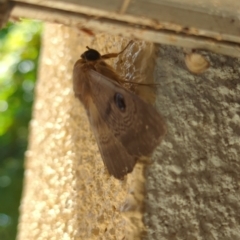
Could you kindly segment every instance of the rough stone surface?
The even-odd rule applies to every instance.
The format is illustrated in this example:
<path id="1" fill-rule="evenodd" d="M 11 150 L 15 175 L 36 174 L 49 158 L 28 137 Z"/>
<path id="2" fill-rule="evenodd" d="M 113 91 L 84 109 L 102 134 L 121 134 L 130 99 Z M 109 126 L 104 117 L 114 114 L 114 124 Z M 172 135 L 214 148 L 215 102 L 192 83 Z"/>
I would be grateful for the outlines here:
<path id="1" fill-rule="evenodd" d="M 146 209 L 144 220 L 148 230 L 145 239 L 178 240 L 182 239 L 235 240 L 240 239 L 240 158 L 240 68 L 240 60 L 219 55 L 202 52 L 211 65 L 203 74 L 197 75 L 190 74 L 185 64 L 183 51 L 175 47 L 159 46 L 155 76 L 160 85 L 158 93 L 157 105 L 159 110 L 165 117 L 168 127 L 168 133 L 165 140 L 156 152 L 153 163 L 148 169 L 146 185 Z"/>
<path id="2" fill-rule="evenodd" d="M 101 34 L 92 37 L 83 32 L 56 24 L 46 24 L 43 40 L 43 47 L 38 82 L 36 87 L 34 112 L 31 127 L 30 142 L 26 156 L 26 167 L 24 192 L 21 207 L 21 213 L 18 240 L 59 239 L 82 239 L 86 240 L 103 239 L 126 239 L 138 239 L 144 228 L 142 220 L 142 207 L 144 183 L 142 164 L 136 166 L 134 172 L 123 181 L 117 180 L 109 176 L 103 164 L 94 138 L 91 131 L 85 111 L 79 101 L 75 99 L 72 89 L 72 71 L 74 63 L 85 50 L 87 45 L 98 50 L 102 53 L 117 52 L 123 49 L 130 40 L 117 37 L 112 37 Z M 142 63 L 146 66 L 145 60 L 147 59 L 149 63 L 153 45 L 139 42 L 131 46 L 123 56 L 110 62 L 115 66 L 119 74 L 123 74 L 134 80 L 134 72 L 141 68 L 142 61 L 144 54 L 146 57 Z"/>

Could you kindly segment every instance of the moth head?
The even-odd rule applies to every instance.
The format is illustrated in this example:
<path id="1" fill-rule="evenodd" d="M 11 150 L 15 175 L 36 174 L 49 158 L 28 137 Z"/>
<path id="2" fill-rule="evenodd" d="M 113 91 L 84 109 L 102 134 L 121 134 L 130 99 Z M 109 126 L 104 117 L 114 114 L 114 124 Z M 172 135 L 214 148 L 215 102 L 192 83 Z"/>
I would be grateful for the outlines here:
<path id="1" fill-rule="evenodd" d="M 87 48 L 88 50 L 84 52 L 81 56 L 81 58 L 85 60 L 86 61 L 96 61 L 102 58 L 101 57 L 101 56 L 99 52 L 94 49 L 92 49 L 88 47 Z"/>

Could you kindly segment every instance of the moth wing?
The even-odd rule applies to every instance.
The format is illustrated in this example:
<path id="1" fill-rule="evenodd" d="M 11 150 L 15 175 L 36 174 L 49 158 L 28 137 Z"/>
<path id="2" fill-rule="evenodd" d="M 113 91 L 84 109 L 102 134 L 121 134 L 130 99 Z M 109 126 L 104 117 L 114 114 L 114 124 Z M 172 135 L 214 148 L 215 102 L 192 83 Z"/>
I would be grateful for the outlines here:
<path id="1" fill-rule="evenodd" d="M 102 135 L 105 131 L 113 139 L 108 139 L 111 144 L 111 146 L 114 150 L 108 150 L 109 153 L 113 152 L 123 158 L 118 157 L 119 161 L 123 161 L 122 166 L 123 170 L 127 166 L 125 157 L 130 156 L 132 159 L 126 160 L 131 162 L 131 167 L 133 159 L 143 156 L 149 156 L 160 142 L 165 134 L 166 132 L 166 127 L 162 118 L 158 112 L 150 105 L 145 102 L 133 93 L 125 89 L 115 82 L 93 70 L 89 70 L 89 80 L 91 92 L 91 97 L 94 104 L 95 105 L 101 119 L 105 123 L 104 132 L 101 129 Z M 99 135 L 99 144 L 103 157 L 108 157 L 104 159 L 107 166 L 108 166 L 107 162 L 112 160 L 113 164 L 120 164 L 122 163 L 115 163 L 116 159 L 107 159 L 110 158 L 115 158 L 116 155 L 105 154 L 106 148 L 101 145 L 103 141 Z M 117 101 L 119 96 L 123 98 L 120 102 L 120 106 L 122 103 L 125 107 L 122 111 L 119 107 L 119 102 Z M 125 156 L 121 151 L 126 152 Z"/>
<path id="2" fill-rule="evenodd" d="M 113 176 L 118 179 L 122 179 L 125 175 L 133 170 L 136 160 L 133 156 L 129 154 L 121 143 L 113 134 L 111 130 L 100 115 L 99 116 L 98 110 L 95 105 L 95 104 L 91 103 L 89 110 L 89 118 L 100 152 L 104 163 L 108 170 L 109 174 Z"/>
<path id="3" fill-rule="evenodd" d="M 136 162 L 135 156 L 128 153 L 125 148 L 123 144 L 116 137 L 113 133 L 114 132 L 108 124 L 104 121 L 106 120 L 103 115 L 99 114 L 102 112 L 101 109 L 106 107 L 108 103 L 104 103 L 105 99 L 102 99 L 99 94 L 100 102 L 98 102 L 97 96 L 95 94 L 95 88 L 91 89 L 92 85 L 95 85 L 95 81 L 94 77 L 88 73 L 92 70 L 83 71 L 80 65 L 75 64 L 73 75 L 73 86 L 76 97 L 81 101 L 85 108 L 93 131 L 103 160 L 108 170 L 108 172 L 116 178 L 121 179 L 128 173 L 132 171 Z M 105 94 L 102 91 L 101 94 Z M 97 106 L 96 102 L 99 103 Z M 105 87 L 108 88 L 108 86 Z"/>

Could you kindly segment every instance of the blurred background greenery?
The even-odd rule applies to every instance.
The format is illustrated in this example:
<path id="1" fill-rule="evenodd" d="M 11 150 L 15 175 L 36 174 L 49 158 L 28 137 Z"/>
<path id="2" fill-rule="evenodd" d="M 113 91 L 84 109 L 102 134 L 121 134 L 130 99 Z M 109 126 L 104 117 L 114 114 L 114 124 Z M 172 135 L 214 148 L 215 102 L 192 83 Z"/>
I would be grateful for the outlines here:
<path id="1" fill-rule="evenodd" d="M 42 23 L 38 21 L 26 20 L 22 20 L 14 24 L 9 22 L 6 27 L 0 30 L 0 240 L 14 240 L 16 236 L 19 213 L 19 208 L 22 191 L 24 168 L 24 154 L 27 148 L 28 140 L 28 128 L 32 109 L 34 90 L 34 86 L 37 76 L 38 61 L 41 42 L 40 36 L 42 29 Z"/>

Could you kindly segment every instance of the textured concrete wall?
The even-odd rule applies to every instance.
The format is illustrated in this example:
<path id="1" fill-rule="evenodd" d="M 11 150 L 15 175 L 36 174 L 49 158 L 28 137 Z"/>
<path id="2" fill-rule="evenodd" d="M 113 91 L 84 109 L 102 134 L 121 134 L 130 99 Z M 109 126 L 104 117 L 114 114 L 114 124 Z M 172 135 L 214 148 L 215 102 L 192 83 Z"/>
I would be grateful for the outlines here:
<path id="1" fill-rule="evenodd" d="M 198 76 L 190 73 L 185 66 L 183 51 L 172 47 L 156 46 L 138 41 L 119 59 L 111 62 L 118 72 L 130 79 L 138 79 L 139 75 L 150 81 L 154 77 L 160 85 L 157 92 L 157 106 L 168 124 L 168 134 L 154 156 L 153 164 L 148 166 L 145 180 L 141 164 L 137 165 L 133 173 L 122 182 L 109 177 L 100 157 L 95 140 L 91 132 L 85 112 L 80 103 L 73 97 L 72 84 L 72 68 L 75 61 L 84 50 L 86 45 L 97 49 L 103 53 L 119 51 L 128 43 L 128 39 L 97 34 L 96 39 L 72 28 L 47 23 L 43 39 L 43 47 L 38 83 L 36 89 L 35 104 L 31 128 L 30 143 L 26 161 L 25 187 L 21 208 L 22 213 L 19 226 L 18 240 L 57 239 L 116 239 L 120 240 L 139 239 L 140 234 L 144 231 L 144 240 L 161 239 L 165 240 L 196 239 L 240 239 L 239 171 L 240 167 L 238 155 L 240 151 L 239 126 L 240 121 L 239 92 L 240 61 L 222 56 L 206 54 L 211 66 L 206 72 Z M 144 209 L 141 201 L 145 203 Z"/>
<path id="2" fill-rule="evenodd" d="M 240 60 L 209 53 L 203 53 L 210 64 L 210 68 L 200 76 L 189 73 L 185 65 L 183 51 L 173 47 L 159 46 L 156 68 L 156 78 L 162 86 L 159 88 L 157 105 L 159 110 L 165 117 L 168 127 L 168 134 L 165 140 L 156 153 L 155 160 L 148 170 L 146 186 L 146 210 L 144 220 L 149 229 L 146 239 L 182 239 L 235 240 L 240 239 L 240 130 Z"/>

